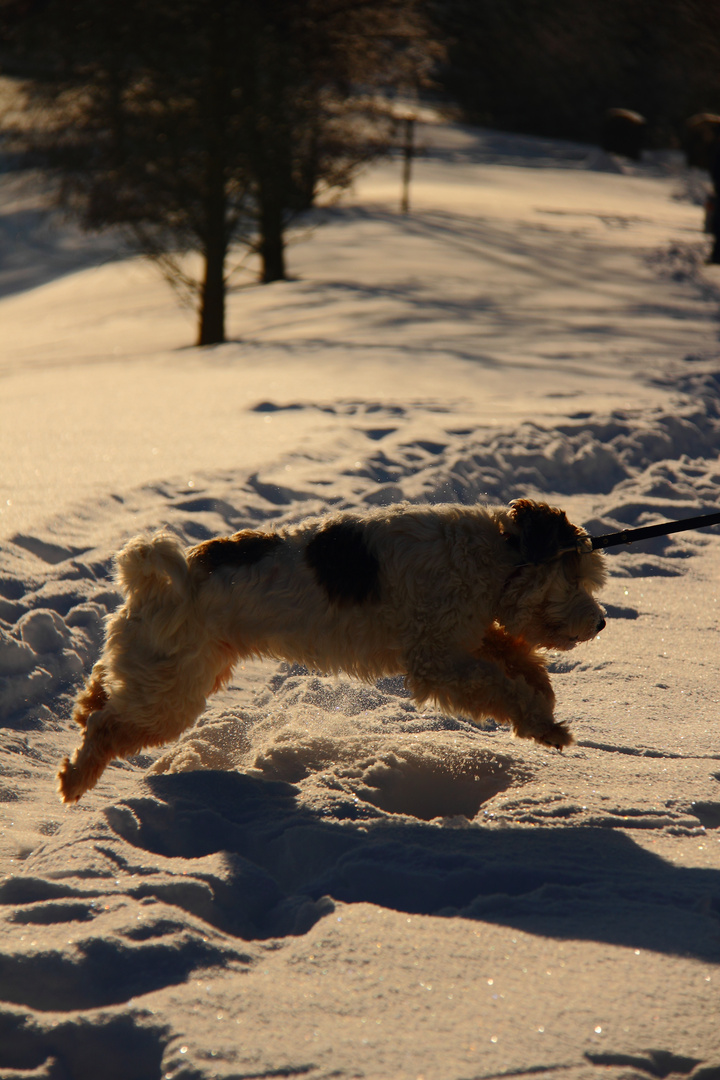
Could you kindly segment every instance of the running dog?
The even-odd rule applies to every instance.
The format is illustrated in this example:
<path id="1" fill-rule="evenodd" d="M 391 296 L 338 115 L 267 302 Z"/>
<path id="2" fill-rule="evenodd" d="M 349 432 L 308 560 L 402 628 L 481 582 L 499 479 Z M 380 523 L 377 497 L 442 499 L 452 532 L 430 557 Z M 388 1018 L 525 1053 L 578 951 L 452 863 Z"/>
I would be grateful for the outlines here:
<path id="1" fill-rule="evenodd" d="M 126 601 L 108 620 L 105 647 L 75 705 L 73 718 L 84 730 L 82 743 L 58 772 L 61 799 L 72 804 L 95 785 L 109 762 L 173 740 L 197 720 L 209 695 L 228 684 L 234 665 L 242 658 L 273 657 L 327 673 L 345 672 L 366 681 L 402 673 L 417 704 L 433 701 L 442 711 L 480 722 L 486 716 L 510 725 L 515 735 L 559 750 L 573 742 L 569 729 L 552 717 L 555 700 L 542 649 L 568 650 L 597 636 L 606 622 L 594 595 L 605 582 L 604 560 L 584 530 L 570 523 L 562 510 L 522 498 L 505 507 L 397 505 L 367 513 L 344 512 L 264 532 L 249 530 L 203 542 L 186 550 L 172 534 L 133 538 L 117 555 L 117 579 Z"/>

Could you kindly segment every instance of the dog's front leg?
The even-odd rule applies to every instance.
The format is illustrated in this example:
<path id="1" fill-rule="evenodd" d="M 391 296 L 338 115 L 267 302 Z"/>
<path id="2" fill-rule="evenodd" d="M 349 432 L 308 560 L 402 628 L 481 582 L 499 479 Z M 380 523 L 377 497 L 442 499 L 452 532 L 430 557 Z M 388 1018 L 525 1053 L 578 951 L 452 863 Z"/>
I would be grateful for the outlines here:
<path id="1" fill-rule="evenodd" d="M 551 709 L 555 706 L 555 696 L 548 674 L 546 656 L 536 648 L 530 645 L 522 639 L 511 636 L 499 625 L 493 624 L 486 632 L 477 655 L 498 662 L 510 678 L 522 677 L 530 686 L 545 696 Z"/>
<path id="2" fill-rule="evenodd" d="M 510 726 L 519 738 L 530 738 L 546 746 L 562 749 L 573 741 L 570 730 L 553 719 L 554 697 L 544 667 L 529 649 L 512 650 L 506 643 L 513 640 L 508 638 L 501 646 L 495 639 L 485 654 L 482 649 L 472 654 L 444 649 L 424 650 L 409 657 L 408 686 L 419 704 L 433 699 L 444 712 L 464 715 L 475 721 L 489 716 Z"/>

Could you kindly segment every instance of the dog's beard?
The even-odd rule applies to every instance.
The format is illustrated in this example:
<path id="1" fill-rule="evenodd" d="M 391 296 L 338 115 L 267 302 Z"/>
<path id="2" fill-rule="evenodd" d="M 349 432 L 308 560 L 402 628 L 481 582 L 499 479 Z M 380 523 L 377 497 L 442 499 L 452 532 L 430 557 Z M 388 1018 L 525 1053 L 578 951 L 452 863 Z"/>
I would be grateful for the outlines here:
<path id="1" fill-rule="evenodd" d="M 572 597 L 565 596 L 560 599 L 547 600 L 537 608 L 520 631 L 521 636 L 531 645 L 559 651 L 569 651 L 579 644 L 590 641 L 596 637 L 604 621 L 604 611 L 590 594 L 573 592 Z"/>
<path id="2" fill-rule="evenodd" d="M 583 641 L 591 640 L 588 638 L 584 639 L 579 637 L 563 635 L 559 630 L 548 634 L 542 644 L 545 648 L 557 651 L 570 651 Z"/>
<path id="3" fill-rule="evenodd" d="M 598 634 L 604 623 L 604 615 L 602 609 L 590 594 L 576 599 L 570 605 L 548 605 L 545 613 L 544 628 L 546 635 L 545 647 L 564 651 L 568 651 L 579 644 L 593 640 Z"/>

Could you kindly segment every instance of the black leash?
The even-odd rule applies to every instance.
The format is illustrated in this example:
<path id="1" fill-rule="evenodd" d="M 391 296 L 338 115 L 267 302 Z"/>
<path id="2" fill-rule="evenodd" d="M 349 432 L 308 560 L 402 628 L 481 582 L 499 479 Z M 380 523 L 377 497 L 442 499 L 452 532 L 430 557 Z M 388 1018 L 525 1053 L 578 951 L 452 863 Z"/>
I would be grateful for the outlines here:
<path id="1" fill-rule="evenodd" d="M 712 526 L 720 523 L 720 511 L 711 514 L 701 515 L 678 521 L 665 522 L 654 525 L 636 528 L 589 538 L 591 540 L 592 550 L 602 549 L 623 544 L 629 544 L 639 541 L 677 532 Z"/>

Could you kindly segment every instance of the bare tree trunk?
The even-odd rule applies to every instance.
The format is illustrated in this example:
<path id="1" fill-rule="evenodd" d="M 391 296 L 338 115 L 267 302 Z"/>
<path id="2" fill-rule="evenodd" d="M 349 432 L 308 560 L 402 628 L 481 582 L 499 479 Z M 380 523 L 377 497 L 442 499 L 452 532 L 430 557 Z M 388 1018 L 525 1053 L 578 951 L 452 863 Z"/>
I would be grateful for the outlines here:
<path id="1" fill-rule="evenodd" d="M 414 132 L 415 122 L 414 117 L 406 117 L 404 123 L 403 167 L 401 205 L 401 212 L 405 214 L 409 213 L 409 203 L 410 185 L 412 161 L 414 156 Z"/>
<path id="2" fill-rule="evenodd" d="M 262 263 L 262 283 L 267 283 L 278 280 L 284 280 L 286 276 L 285 257 L 284 225 L 282 200 L 274 198 L 266 192 L 260 192 L 260 252 Z"/>
<path id="3" fill-rule="evenodd" d="M 227 31 L 227 3 L 223 0 L 216 0 L 211 9 L 210 28 L 211 61 L 208 79 L 206 106 L 206 146 L 203 239 L 204 274 L 201 288 L 200 317 L 198 344 L 202 346 L 225 342 L 225 263 L 228 241 L 227 233 L 226 154 L 228 103 L 228 80 L 226 67 Z"/>
<path id="4" fill-rule="evenodd" d="M 221 37 L 216 43 L 217 64 L 213 72 L 213 78 L 206 164 L 203 240 L 204 274 L 201 288 L 199 345 L 204 346 L 225 342 L 225 261 L 227 252 L 225 168 L 224 125 L 226 87 L 221 58 L 222 42 Z M 217 38 L 223 22 L 218 17 L 213 37 Z"/>
<path id="5" fill-rule="evenodd" d="M 225 342 L 225 288 L 224 271 L 225 255 L 224 241 L 219 244 L 208 243 L 204 255 L 205 268 L 201 291 L 200 318 L 198 345 L 203 346 Z"/>
<path id="6" fill-rule="evenodd" d="M 205 210 L 204 263 L 204 274 L 201 288 L 200 321 L 198 344 L 202 346 L 221 343 L 225 341 L 225 280 L 224 271 L 227 245 L 225 222 L 225 189 L 222 162 L 211 155 L 209 160 Z"/>

